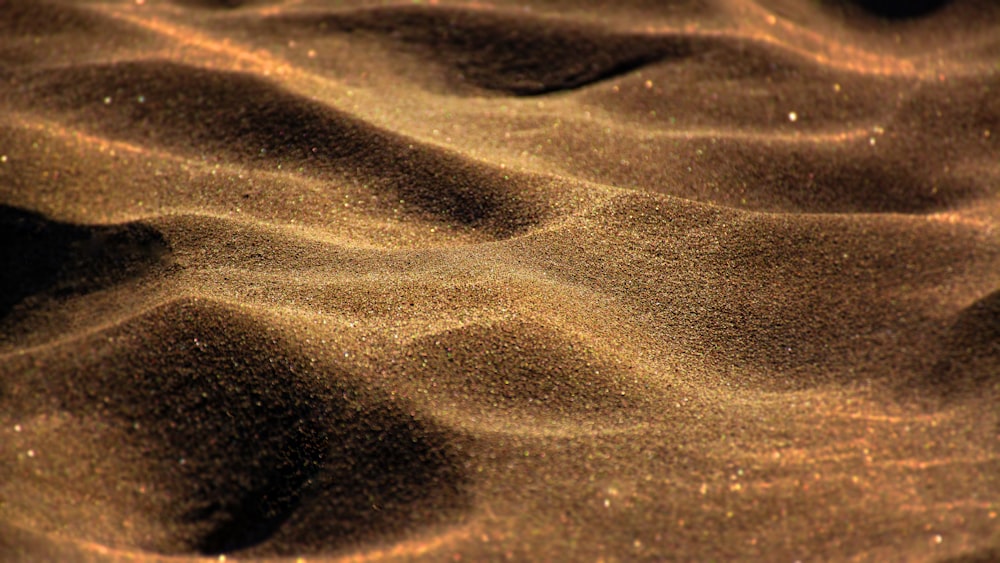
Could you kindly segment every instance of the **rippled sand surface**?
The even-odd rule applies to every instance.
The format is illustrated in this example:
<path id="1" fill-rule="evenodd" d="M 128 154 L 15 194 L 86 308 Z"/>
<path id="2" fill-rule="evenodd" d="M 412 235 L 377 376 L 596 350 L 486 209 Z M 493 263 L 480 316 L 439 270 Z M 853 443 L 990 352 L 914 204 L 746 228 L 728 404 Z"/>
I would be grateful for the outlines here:
<path id="1" fill-rule="evenodd" d="M 12 561 L 330 560 L 761 560 L 982 561 L 1000 559 L 1000 10 L 991 2 L 869 2 L 766 0 L 413 2 L 0 0 L 0 559 Z"/>

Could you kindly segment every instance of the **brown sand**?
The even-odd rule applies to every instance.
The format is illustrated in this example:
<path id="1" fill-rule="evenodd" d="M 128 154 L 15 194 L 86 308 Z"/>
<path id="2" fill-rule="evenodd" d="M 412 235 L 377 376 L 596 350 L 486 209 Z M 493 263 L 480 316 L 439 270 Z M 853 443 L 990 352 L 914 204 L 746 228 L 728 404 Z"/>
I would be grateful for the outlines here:
<path id="1" fill-rule="evenodd" d="M 409 2 L 0 0 L 0 560 L 170 560 L 277 557 L 354 561 L 427 560 L 999 560 L 1000 543 L 1000 10 L 994 2 L 869 2 L 766 0 Z"/>

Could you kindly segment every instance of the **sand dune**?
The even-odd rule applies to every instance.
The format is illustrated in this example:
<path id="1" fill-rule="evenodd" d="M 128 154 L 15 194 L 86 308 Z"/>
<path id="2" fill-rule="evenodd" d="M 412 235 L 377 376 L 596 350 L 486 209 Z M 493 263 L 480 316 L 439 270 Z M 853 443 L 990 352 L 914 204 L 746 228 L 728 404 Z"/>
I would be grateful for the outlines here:
<path id="1" fill-rule="evenodd" d="M 850 560 L 983 561 L 1000 558 L 1000 97 L 1000 10 L 984 2 L 796 2 L 785 0 L 578 2 L 49 1 L 7 0 L 0 10 L 0 560 L 387 560 Z"/>

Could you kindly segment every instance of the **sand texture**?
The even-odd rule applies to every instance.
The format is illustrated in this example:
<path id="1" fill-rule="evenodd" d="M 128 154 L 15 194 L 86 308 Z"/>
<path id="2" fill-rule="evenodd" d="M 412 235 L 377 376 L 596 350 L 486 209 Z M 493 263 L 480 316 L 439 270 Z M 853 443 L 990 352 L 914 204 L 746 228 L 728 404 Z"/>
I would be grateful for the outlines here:
<path id="1" fill-rule="evenodd" d="M 992 561 L 1000 556 L 1000 5 L 990 1 L 705 0 L 625 1 L 0 0 L 0 561 L 326 560 L 331 561 Z"/>

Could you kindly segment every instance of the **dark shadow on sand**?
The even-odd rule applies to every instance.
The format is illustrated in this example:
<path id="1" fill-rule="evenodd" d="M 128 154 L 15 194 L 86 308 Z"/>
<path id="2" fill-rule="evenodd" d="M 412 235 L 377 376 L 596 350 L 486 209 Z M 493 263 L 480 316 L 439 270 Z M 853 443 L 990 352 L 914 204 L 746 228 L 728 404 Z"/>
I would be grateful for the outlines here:
<path id="1" fill-rule="evenodd" d="M 17 304 L 32 296 L 43 294 L 59 297 L 88 293 L 139 275 L 168 256 L 170 249 L 162 234 L 147 225 L 132 223 L 107 226 L 78 225 L 50 219 L 38 213 L 0 204 L 0 318 L 7 316 Z"/>

